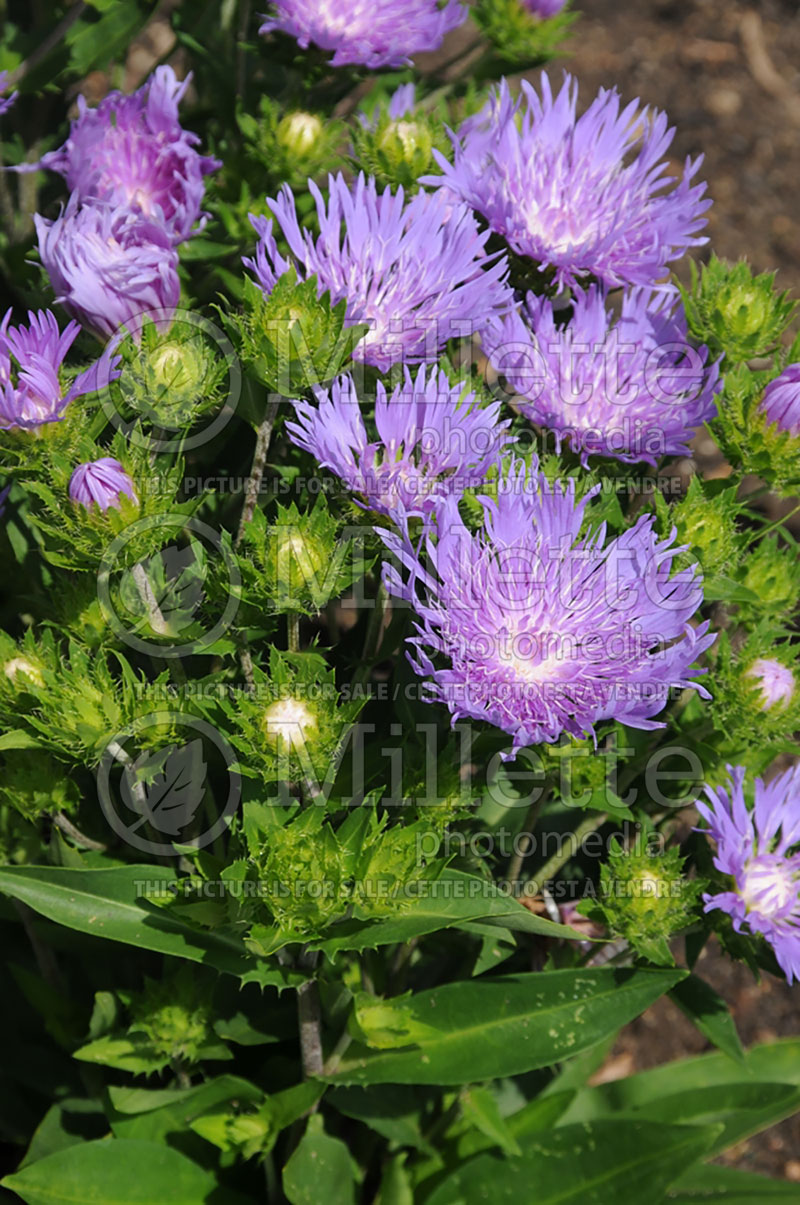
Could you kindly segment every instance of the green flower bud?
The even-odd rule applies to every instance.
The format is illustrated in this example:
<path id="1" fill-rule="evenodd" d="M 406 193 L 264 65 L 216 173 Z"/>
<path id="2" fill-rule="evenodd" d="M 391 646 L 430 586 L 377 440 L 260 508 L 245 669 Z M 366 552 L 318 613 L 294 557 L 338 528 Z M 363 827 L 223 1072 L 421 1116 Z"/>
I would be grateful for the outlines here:
<path id="1" fill-rule="evenodd" d="M 763 617 L 775 621 L 794 613 L 800 596 L 800 563 L 792 548 L 779 544 L 777 537 L 769 536 L 759 542 L 745 560 L 739 579 L 744 587 L 752 594 L 754 600 L 741 603 L 739 609 L 740 618 L 746 623 L 753 624 Z"/>
<path id="2" fill-rule="evenodd" d="M 323 124 L 319 117 L 307 112 L 297 111 L 284 116 L 280 121 L 277 128 L 277 141 L 285 150 L 298 157 L 308 156 L 323 133 Z"/>
<path id="3" fill-rule="evenodd" d="M 64 767 L 47 754 L 40 750 L 32 751 L 24 750 L 7 753 L 0 777 L 0 799 L 9 804 L 28 821 L 33 821 L 42 815 L 74 810 L 80 801 L 80 792 L 76 783 L 65 775 Z"/>
<path id="4" fill-rule="evenodd" d="M 145 323 L 140 343 L 127 338 L 121 349 L 123 360 L 120 378 L 111 385 L 111 396 L 119 410 L 141 417 L 158 428 L 170 431 L 184 427 L 218 404 L 228 367 L 204 328 L 190 316 L 175 321 L 167 333 L 162 334 L 152 322 Z"/>
<path id="5" fill-rule="evenodd" d="M 713 493 L 697 477 L 693 477 L 684 498 L 666 513 L 666 527 L 675 526 L 677 530 L 677 544 L 689 544 L 690 549 L 681 559 L 686 563 L 699 561 L 706 578 L 732 571 L 739 557 L 740 543 L 736 527 L 736 520 L 739 510 L 735 499 L 736 487 Z"/>
<path id="6" fill-rule="evenodd" d="M 669 948 L 669 939 L 693 920 L 702 883 L 687 880 L 682 873 L 684 861 L 675 847 L 663 853 L 653 853 L 641 842 L 630 851 L 617 844 L 610 850 L 608 862 L 601 867 L 600 890 L 597 905 L 610 932 L 626 939 L 638 953 L 654 962 L 671 964 L 673 960 Z"/>
<path id="7" fill-rule="evenodd" d="M 147 981 L 144 991 L 134 998 L 131 1007 L 132 1022 L 128 1030 L 129 1034 L 143 1034 L 151 1044 L 157 1057 L 161 1056 L 167 1061 L 197 1062 L 203 1056 L 205 1047 L 212 1045 L 219 1051 L 213 1028 L 213 1016 L 206 989 L 198 987 L 190 970 L 184 969 L 161 982 Z"/>
<path id="8" fill-rule="evenodd" d="M 245 277 L 244 314 L 240 316 L 226 315 L 224 321 L 252 374 L 272 391 L 296 399 L 313 386 L 329 380 L 339 373 L 368 328 L 363 325 L 345 327 L 346 301 L 342 300 L 332 309 L 327 292 L 319 298 L 316 277 L 299 283 L 294 267 L 281 276 L 268 296 L 249 278 Z"/>
<path id="9" fill-rule="evenodd" d="M 769 353 L 777 347 L 782 333 L 791 321 L 796 303 L 787 300 L 787 292 L 777 293 L 774 286 L 775 273 L 754 276 L 745 260 L 732 265 L 713 256 L 700 271 L 692 264 L 692 287 L 690 291 L 682 290 L 690 332 L 698 341 L 706 344 L 715 356 L 722 352 L 731 364 L 738 364 Z"/>
<path id="10" fill-rule="evenodd" d="M 294 504 L 288 507 L 277 506 L 273 522 L 269 525 L 263 513 L 257 510 L 245 533 L 247 553 L 240 561 L 247 598 L 255 606 L 265 607 L 275 613 L 293 612 L 310 616 L 316 615 L 332 598 L 336 598 L 364 573 L 366 566 L 353 541 L 340 539 L 340 521 L 331 514 L 324 496 L 320 494 L 312 511 L 303 514 Z"/>

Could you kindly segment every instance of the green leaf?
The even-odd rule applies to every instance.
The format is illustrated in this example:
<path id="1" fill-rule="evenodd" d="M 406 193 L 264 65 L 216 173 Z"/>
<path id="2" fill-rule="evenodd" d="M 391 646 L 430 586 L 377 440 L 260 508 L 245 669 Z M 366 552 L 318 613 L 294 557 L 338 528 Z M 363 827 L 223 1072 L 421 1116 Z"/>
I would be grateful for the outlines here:
<path id="1" fill-rule="evenodd" d="M 223 934 L 196 929 L 162 909 L 156 908 L 141 897 L 146 885 L 161 886 L 175 880 L 175 874 L 166 866 L 132 865 L 105 869 L 80 869 L 38 866 L 0 867 L 0 891 L 20 900 L 42 915 L 66 927 L 126 944 L 207 964 L 227 973 L 244 976 L 255 969 L 255 960 L 237 939 Z M 292 981 L 302 982 L 302 976 L 272 968 L 259 977 L 260 982 L 286 987 Z"/>
<path id="2" fill-rule="evenodd" d="M 19 729 L 6 732 L 0 738 L 0 752 L 12 750 L 37 748 L 41 747 L 39 741 L 33 736 L 25 730 Z"/>
<path id="3" fill-rule="evenodd" d="M 108 1124 L 101 1108 L 95 1101 L 78 1098 L 66 1098 L 50 1107 L 34 1133 L 27 1151 L 18 1170 L 72 1145 L 100 1137 L 108 1132 Z"/>
<path id="4" fill-rule="evenodd" d="M 330 928 L 328 937 L 310 946 L 332 956 L 339 951 L 373 949 L 382 945 L 399 943 L 448 928 L 461 927 L 478 920 L 489 925 L 546 936 L 584 940 L 584 936 L 570 927 L 533 914 L 515 899 L 501 892 L 493 882 L 453 870 L 445 870 L 436 880 L 424 880 L 424 893 L 396 916 L 377 920 L 350 919 Z"/>
<path id="5" fill-rule="evenodd" d="M 800 1205 L 800 1185 L 777 1180 L 727 1167 L 701 1165 L 688 1169 L 673 1186 L 667 1194 L 666 1201 L 683 1203 L 700 1202 L 719 1202 L 725 1205 L 762 1205 L 767 1201 L 793 1202 Z"/>
<path id="6" fill-rule="evenodd" d="M 388 1083 L 461 1084 L 512 1075 L 553 1064 L 590 1046 L 635 1017 L 684 976 L 681 971 L 602 968 L 582 971 L 564 970 L 455 983 L 407 997 L 382 1001 L 381 1042 L 388 1043 L 390 1034 L 394 1049 L 373 1051 L 367 1046 L 354 1044 L 329 1081 L 337 1083 Z M 392 1025 L 386 1024 L 389 1011 L 395 1012 Z"/>
<path id="7" fill-rule="evenodd" d="M 580 1090 L 563 1118 L 568 1123 L 606 1118 L 612 1112 L 636 1110 L 664 1098 L 724 1084 L 759 1083 L 791 1084 L 800 1087 L 800 1039 L 786 1039 L 750 1049 L 746 1054 L 743 1066 L 725 1054 L 715 1053 L 677 1061 L 615 1081 Z"/>
<path id="8" fill-rule="evenodd" d="M 501 1159 L 485 1152 L 470 1160 L 439 1184 L 427 1198 L 425 1205 L 485 1205 L 486 1201 L 505 1202 L 535 1201 L 536 1205 L 625 1205 L 642 1205 L 642 1201 L 658 1201 L 683 1168 L 689 1166 L 708 1149 L 717 1132 L 714 1128 L 665 1126 L 648 1123 L 606 1121 L 548 1131 L 527 1141 L 524 1158 Z"/>
<path id="9" fill-rule="evenodd" d="M 169 1201 L 170 1205 L 197 1205 L 208 1200 L 215 1187 L 214 1177 L 170 1147 L 154 1143 L 108 1139 L 71 1146 L 36 1162 L 0 1181 L 2 1186 L 18 1194 L 27 1205 L 79 1205 L 83 1202 L 100 1202 L 104 1205 L 151 1205 L 159 1201 Z"/>
<path id="10" fill-rule="evenodd" d="M 463 1117 L 485 1137 L 489 1140 L 491 1145 L 497 1146 L 508 1155 L 521 1156 L 522 1152 L 518 1143 L 508 1128 L 500 1113 L 498 1102 L 494 1095 L 486 1088 L 477 1087 L 471 1089 L 462 1096 L 461 1105 Z"/>
<path id="11" fill-rule="evenodd" d="M 327 1135 L 324 1131 L 322 1118 L 318 1113 L 310 1118 L 303 1138 L 283 1169 L 283 1190 L 291 1205 L 318 1205 L 323 1198 L 326 1205 L 355 1205 L 355 1184 L 349 1152 L 344 1143 Z"/>
<path id="12" fill-rule="evenodd" d="M 671 990 L 669 996 L 707 1038 L 721 1050 L 740 1062 L 744 1061 L 744 1053 L 733 1018 L 724 999 L 707 983 L 696 975 L 691 974 Z"/>
<path id="13" fill-rule="evenodd" d="M 263 1091 L 251 1083 L 236 1076 L 222 1075 L 193 1088 L 156 1090 L 112 1087 L 108 1089 L 112 1110 L 109 1123 L 117 1138 L 133 1138 L 151 1141 L 165 1141 L 168 1135 L 183 1131 L 206 1112 L 226 1105 L 230 1108 L 262 1103 L 264 1096 Z"/>
<path id="14" fill-rule="evenodd" d="M 636 1116 L 656 1121 L 673 1121 L 677 1123 L 708 1124 L 719 1123 L 722 1128 L 709 1153 L 715 1154 L 785 1118 L 800 1110 L 800 1089 L 791 1085 L 757 1082 L 728 1084 L 699 1088 L 650 1102 L 636 1110 Z"/>

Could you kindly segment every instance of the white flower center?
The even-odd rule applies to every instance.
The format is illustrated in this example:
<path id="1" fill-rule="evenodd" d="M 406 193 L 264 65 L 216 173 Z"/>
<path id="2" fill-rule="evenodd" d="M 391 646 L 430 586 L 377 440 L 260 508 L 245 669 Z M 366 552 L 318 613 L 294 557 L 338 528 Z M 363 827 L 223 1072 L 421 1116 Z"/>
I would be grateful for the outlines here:
<path id="1" fill-rule="evenodd" d="M 740 894 L 748 909 L 767 916 L 779 915 L 796 902 L 798 894 L 798 881 L 796 873 L 788 864 L 786 860 L 778 855 L 764 854 L 750 859 L 745 868 L 744 879 L 740 887 Z"/>
<path id="2" fill-rule="evenodd" d="M 287 744 L 294 748 L 302 748 L 310 731 L 317 728 L 316 718 L 306 705 L 297 699 L 288 698 L 278 700 L 267 709 L 264 716 L 264 725 L 267 736 L 272 738 L 274 745 Z"/>
<path id="3" fill-rule="evenodd" d="M 4 671 L 8 679 L 13 682 L 20 677 L 30 679 L 35 685 L 39 686 L 43 685 L 43 681 L 42 676 L 38 668 L 26 658 L 22 657 L 14 657 L 4 664 Z"/>

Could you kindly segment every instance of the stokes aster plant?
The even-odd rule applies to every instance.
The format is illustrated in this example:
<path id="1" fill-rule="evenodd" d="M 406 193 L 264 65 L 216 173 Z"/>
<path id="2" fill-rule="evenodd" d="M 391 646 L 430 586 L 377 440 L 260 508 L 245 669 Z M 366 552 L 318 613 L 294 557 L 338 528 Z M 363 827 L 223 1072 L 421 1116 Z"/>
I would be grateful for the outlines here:
<path id="1" fill-rule="evenodd" d="M 702 146 L 676 168 L 668 116 L 608 82 L 594 99 L 539 67 L 557 54 L 577 14 L 562 0 L 275 0 L 257 15 L 247 3 L 153 11 L 145 0 L 116 4 L 12 6 L 0 37 L 0 271 L 14 302 L 0 322 L 0 540 L 7 584 L 0 631 L 0 925 L 12 972 L 1 998 L 0 1055 L 13 1108 L 0 1110 L 4 1192 L 22 1202 L 471 1205 L 493 1199 L 558 1203 L 796 1199 L 793 1189 L 715 1161 L 722 1149 L 800 1110 L 800 1041 L 791 1038 L 743 1051 L 728 1005 L 697 969 L 704 944 L 790 984 L 800 975 L 800 779 L 791 759 L 800 716 L 797 622 L 800 582 L 790 504 L 766 511 L 769 490 L 792 498 L 800 481 L 800 337 L 791 331 L 796 305 L 771 275 L 713 257 L 669 280 L 677 261 L 706 242 Z M 679 1006 L 714 1050 L 603 1086 L 614 1036 L 663 995 Z M 729 473 L 703 476 L 696 437 L 703 427 L 728 459 Z M 171 62 L 145 61 L 156 43 Z"/>

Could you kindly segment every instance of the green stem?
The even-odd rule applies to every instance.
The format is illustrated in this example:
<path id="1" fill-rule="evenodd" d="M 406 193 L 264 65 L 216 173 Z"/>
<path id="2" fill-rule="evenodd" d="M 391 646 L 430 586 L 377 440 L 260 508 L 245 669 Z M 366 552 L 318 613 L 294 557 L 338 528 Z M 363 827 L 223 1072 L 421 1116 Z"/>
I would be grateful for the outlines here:
<path id="1" fill-rule="evenodd" d="M 554 877 L 560 869 L 576 855 L 584 838 L 601 827 L 608 818 L 607 813 L 599 812 L 589 815 L 569 836 L 568 847 L 565 852 L 562 848 L 537 871 L 531 883 L 539 887 Z"/>
<path id="2" fill-rule="evenodd" d="M 298 652 L 300 649 L 300 618 L 298 613 L 294 612 L 287 612 L 287 647 L 290 652 Z"/>
<path id="3" fill-rule="evenodd" d="M 265 416 L 257 430 L 256 444 L 242 512 L 234 547 L 237 549 L 243 537 L 247 523 L 253 518 L 259 495 L 270 442 L 281 395 L 273 395 L 268 403 Z"/>

